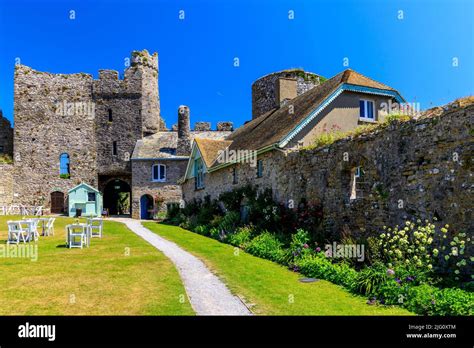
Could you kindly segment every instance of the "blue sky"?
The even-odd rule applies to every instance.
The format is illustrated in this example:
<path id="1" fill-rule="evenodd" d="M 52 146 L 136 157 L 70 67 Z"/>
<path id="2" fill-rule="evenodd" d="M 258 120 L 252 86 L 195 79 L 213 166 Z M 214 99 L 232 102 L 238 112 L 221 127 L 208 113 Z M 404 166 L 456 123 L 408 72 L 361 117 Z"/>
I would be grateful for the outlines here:
<path id="1" fill-rule="evenodd" d="M 112 69 L 123 71 L 125 59 L 132 50 L 145 48 L 152 52 L 158 51 L 160 59 L 160 91 L 162 115 L 169 127 L 176 122 L 178 105 L 185 104 L 191 107 L 191 122 L 208 121 L 232 120 L 236 126 L 251 118 L 251 83 L 259 77 L 271 72 L 298 66 L 329 78 L 344 69 L 343 60 L 348 57 L 350 68 L 399 90 L 408 102 L 420 102 L 422 108 L 443 104 L 459 97 L 474 94 L 474 2 L 470 0 L 397 1 L 393 0 L 327 0 L 246 0 L 88 1 L 46 1 L 0 0 L 0 107 L 8 119 L 13 119 L 13 76 L 15 59 L 38 70 L 59 73 L 87 72 L 97 77 L 98 69 Z M 69 19 L 69 10 L 75 11 L 76 19 Z M 179 10 L 184 10 L 185 20 L 179 20 Z M 234 57 L 239 57 L 240 67 L 234 67 Z M 294 11 L 294 19 L 287 18 L 290 10 Z M 457 59 L 459 66 L 453 67 L 453 59 Z"/>

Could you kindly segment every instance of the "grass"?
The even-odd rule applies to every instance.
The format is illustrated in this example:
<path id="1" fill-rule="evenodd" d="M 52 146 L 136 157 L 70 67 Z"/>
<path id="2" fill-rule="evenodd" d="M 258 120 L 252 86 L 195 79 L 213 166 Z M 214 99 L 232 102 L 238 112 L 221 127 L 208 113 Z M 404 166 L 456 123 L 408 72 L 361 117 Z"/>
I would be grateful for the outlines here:
<path id="1" fill-rule="evenodd" d="M 111 221 L 105 221 L 103 239 L 92 239 L 90 248 L 80 249 L 65 249 L 65 225 L 74 221 L 69 218 L 57 218 L 55 225 L 55 236 L 41 237 L 38 242 L 37 262 L 27 258 L 12 258 L 0 257 L 0 315 L 193 315 L 194 313 L 187 299 L 185 291 L 174 265 L 160 252 L 132 232 L 123 224 Z M 6 220 L 18 220 L 19 216 L 11 217 L 0 216 L 0 248 L 5 248 L 7 235 Z"/>
<path id="2" fill-rule="evenodd" d="M 377 306 L 367 305 L 365 298 L 351 294 L 341 287 L 323 280 L 311 283 L 302 283 L 297 280 L 303 276 L 270 261 L 255 257 L 237 248 L 180 228 L 175 226 L 148 222 L 143 225 L 161 236 L 176 243 L 205 262 L 208 267 L 222 279 L 233 293 L 239 295 L 251 308 L 255 314 L 282 315 L 410 315 L 413 314 L 399 307 Z"/>

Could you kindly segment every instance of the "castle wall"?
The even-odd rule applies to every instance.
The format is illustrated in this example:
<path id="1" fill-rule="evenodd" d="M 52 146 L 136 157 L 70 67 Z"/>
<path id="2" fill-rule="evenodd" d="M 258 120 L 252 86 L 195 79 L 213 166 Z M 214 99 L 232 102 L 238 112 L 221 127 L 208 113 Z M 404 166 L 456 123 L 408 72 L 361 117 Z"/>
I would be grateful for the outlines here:
<path id="1" fill-rule="evenodd" d="M 324 228 L 335 236 L 347 227 L 355 235 L 364 235 L 379 231 L 381 227 L 404 223 L 405 219 L 430 218 L 436 216 L 441 223 L 450 225 L 452 229 L 467 232 L 473 230 L 472 209 L 472 160 L 474 149 L 469 127 L 474 122 L 474 104 L 466 107 L 450 109 L 442 115 L 391 125 L 384 129 L 352 139 L 344 139 L 328 146 L 318 149 L 285 153 L 274 151 L 263 154 L 264 177 L 256 180 L 256 169 L 248 164 L 237 164 L 239 183 L 232 185 L 231 167 L 205 174 L 205 190 L 195 191 L 193 178 L 182 185 L 184 201 L 209 195 L 214 199 L 222 192 L 250 183 L 263 188 L 272 188 L 276 199 L 285 205 L 292 201 L 296 207 L 302 198 L 310 202 L 321 202 L 323 206 Z M 351 200 L 353 170 L 360 166 L 364 175 L 356 181 L 357 198 Z"/>
<path id="2" fill-rule="evenodd" d="M 136 68 L 132 68 L 127 71 L 124 79 L 119 81 L 118 72 L 109 70 L 101 70 L 99 74 L 99 80 L 93 81 L 93 97 L 96 104 L 96 133 L 98 157 L 97 162 L 99 175 L 122 175 L 131 173 L 130 158 L 137 140 L 142 138 L 141 97 L 141 80 L 138 72 Z M 114 142 L 116 142 L 117 151 L 115 155 L 113 150 Z M 111 114 L 111 121 L 109 117 L 109 111 Z"/>
<path id="3" fill-rule="evenodd" d="M 27 205 L 31 204 L 49 206 L 50 193 L 54 191 L 61 191 L 66 195 L 67 191 L 82 181 L 96 187 L 97 181 L 95 122 L 91 92 L 92 76 L 85 74 L 77 74 L 65 75 L 39 72 L 25 66 L 17 66 L 15 71 L 14 96 L 15 127 L 14 132 L 14 175 L 15 179 L 14 190 L 18 202 Z M 60 178 L 59 160 L 62 153 L 69 153 L 70 159 L 71 176 L 68 180 Z"/>
<path id="4" fill-rule="evenodd" d="M 13 203 L 13 164 L 0 164 L 0 207 L 6 205 Z"/>

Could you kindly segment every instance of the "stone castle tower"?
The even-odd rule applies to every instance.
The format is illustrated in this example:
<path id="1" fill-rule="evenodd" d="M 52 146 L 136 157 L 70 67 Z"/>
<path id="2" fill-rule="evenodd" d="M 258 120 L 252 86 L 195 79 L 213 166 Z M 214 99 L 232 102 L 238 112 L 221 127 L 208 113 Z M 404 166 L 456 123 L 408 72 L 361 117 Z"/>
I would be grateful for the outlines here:
<path id="1" fill-rule="evenodd" d="M 160 106 L 158 86 L 158 53 L 151 55 L 145 50 L 132 52 L 131 65 L 125 70 L 124 79 L 119 79 L 118 71 L 108 70 L 99 70 L 99 79 L 95 80 L 88 74 L 54 74 L 36 71 L 29 67 L 20 65 L 15 68 L 14 93 L 14 103 L 15 133 L 14 140 L 15 184 L 16 200 L 26 204 L 39 204 L 48 205 L 51 192 L 66 192 L 82 180 L 103 190 L 108 183 L 119 180 L 131 186 L 131 171 L 130 158 L 137 140 L 165 129 L 165 125 L 160 115 Z M 71 179 L 60 177 L 59 158 L 67 155 Z"/>
<path id="2" fill-rule="evenodd" d="M 252 119 L 259 117 L 271 110 L 278 108 L 290 100 L 321 84 L 324 80 L 324 78 L 316 74 L 299 69 L 288 69 L 281 71 L 272 73 L 264 76 L 255 81 L 252 85 Z"/>

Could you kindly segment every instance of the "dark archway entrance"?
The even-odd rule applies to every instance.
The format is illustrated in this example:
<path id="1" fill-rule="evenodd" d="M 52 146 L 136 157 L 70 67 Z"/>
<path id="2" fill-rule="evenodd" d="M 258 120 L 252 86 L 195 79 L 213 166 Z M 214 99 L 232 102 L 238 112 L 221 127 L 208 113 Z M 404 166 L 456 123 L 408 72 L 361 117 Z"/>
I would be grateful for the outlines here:
<path id="1" fill-rule="evenodd" d="M 141 197 L 140 202 L 140 218 L 146 220 L 153 219 L 153 212 L 154 206 L 153 197 L 147 194 L 146 194 Z"/>
<path id="2" fill-rule="evenodd" d="M 64 207 L 65 209 L 64 202 L 65 204 L 64 197 L 64 193 L 59 191 L 54 191 L 56 192 L 52 192 L 50 196 L 51 200 L 51 213 L 54 214 L 60 214 L 64 213 Z"/>
<path id="3" fill-rule="evenodd" d="M 115 179 L 108 182 L 104 190 L 104 194 L 103 203 L 104 209 L 107 209 L 110 215 L 130 215 L 131 189 L 128 183 L 119 179 Z"/>

